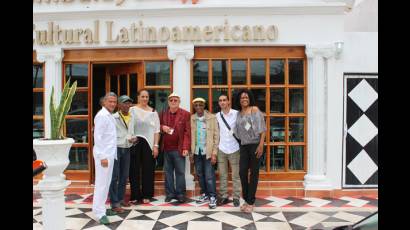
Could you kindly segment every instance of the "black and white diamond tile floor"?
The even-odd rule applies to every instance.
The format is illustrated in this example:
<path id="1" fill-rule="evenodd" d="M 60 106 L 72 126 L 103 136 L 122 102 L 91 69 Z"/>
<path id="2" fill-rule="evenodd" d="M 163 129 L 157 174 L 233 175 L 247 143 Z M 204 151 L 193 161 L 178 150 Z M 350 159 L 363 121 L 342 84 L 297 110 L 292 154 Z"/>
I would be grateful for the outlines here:
<path id="1" fill-rule="evenodd" d="M 132 206 L 124 213 L 108 217 L 111 223 L 105 226 L 98 223 L 92 213 L 89 193 L 85 195 L 66 195 L 66 229 L 88 229 L 93 230 L 116 229 L 141 229 L 146 230 L 150 229 L 185 230 L 266 230 L 276 229 L 280 230 L 305 229 L 331 229 L 338 226 L 351 224 L 359 221 L 377 210 L 377 198 L 363 197 L 342 197 L 338 199 L 325 198 L 291 197 L 271 197 L 258 198 L 259 205 L 253 213 L 242 213 L 239 209 L 229 204 L 210 210 L 206 204 L 196 205 L 193 200 L 179 206 L 175 202 L 165 203 L 162 197 L 156 197 L 148 204 Z M 33 229 L 42 229 L 41 198 L 33 201 Z"/>

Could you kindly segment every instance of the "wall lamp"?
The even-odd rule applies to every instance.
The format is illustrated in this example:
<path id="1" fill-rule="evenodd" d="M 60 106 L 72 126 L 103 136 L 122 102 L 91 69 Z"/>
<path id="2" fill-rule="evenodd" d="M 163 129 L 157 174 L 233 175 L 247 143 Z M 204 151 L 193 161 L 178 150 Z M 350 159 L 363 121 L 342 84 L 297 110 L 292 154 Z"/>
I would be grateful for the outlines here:
<path id="1" fill-rule="evenodd" d="M 334 43 L 335 47 L 335 56 L 338 60 L 339 59 L 343 50 L 344 44 L 344 42 L 340 41 L 338 41 Z"/>

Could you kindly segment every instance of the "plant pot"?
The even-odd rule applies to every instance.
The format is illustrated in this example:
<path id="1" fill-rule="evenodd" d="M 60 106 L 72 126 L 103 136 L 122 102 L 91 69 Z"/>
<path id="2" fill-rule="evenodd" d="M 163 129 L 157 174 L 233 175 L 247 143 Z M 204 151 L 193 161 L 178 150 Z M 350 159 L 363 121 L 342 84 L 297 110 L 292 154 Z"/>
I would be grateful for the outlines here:
<path id="1" fill-rule="evenodd" d="M 73 138 L 67 138 L 60 140 L 34 139 L 33 140 L 33 147 L 36 153 L 38 159 L 44 161 L 48 168 L 42 173 L 44 174 L 42 180 L 37 184 L 41 187 L 46 186 L 50 188 L 54 186 L 59 187 L 64 184 L 68 184 L 65 180 L 65 176 L 63 173 L 69 163 L 69 152 L 71 147 L 74 142 Z"/>

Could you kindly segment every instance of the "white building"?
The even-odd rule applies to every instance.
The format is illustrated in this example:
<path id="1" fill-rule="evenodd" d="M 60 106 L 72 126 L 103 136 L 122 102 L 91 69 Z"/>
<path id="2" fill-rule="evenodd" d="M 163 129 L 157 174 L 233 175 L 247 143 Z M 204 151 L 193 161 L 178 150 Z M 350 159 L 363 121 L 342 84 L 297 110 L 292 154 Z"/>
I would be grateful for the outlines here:
<path id="1" fill-rule="evenodd" d="M 49 97 L 53 85 L 57 96 L 61 93 L 62 86 L 69 76 L 80 85 L 67 120 L 66 134 L 76 140 L 70 154 L 71 162 L 67 172 L 67 179 L 93 181 L 92 143 L 92 120 L 99 108 L 98 100 L 107 91 L 130 95 L 134 100 L 138 89 L 145 88 L 149 89 L 153 105 L 160 111 L 167 105 L 166 97 L 172 90 L 182 97 L 181 107 L 191 111 L 191 99 L 196 96 L 203 96 L 209 101 L 208 108 L 213 112 L 217 111 L 217 98 L 221 91 L 226 91 L 232 96 L 237 88 L 247 87 L 253 90 L 258 106 L 266 113 L 267 128 L 266 153 L 262 161 L 260 182 L 269 194 L 275 195 L 275 189 L 285 189 L 291 195 L 316 195 L 315 190 L 322 190 L 334 195 L 349 188 L 376 188 L 371 192 L 377 192 L 377 148 L 377 88 L 378 57 L 377 0 L 280 0 L 276 1 L 262 0 L 201 0 L 195 5 L 189 1 L 184 4 L 178 0 L 87 0 L 55 1 L 35 0 L 33 4 L 33 120 L 33 136 L 49 136 Z M 157 175 L 158 181 L 162 179 L 161 164 L 160 160 Z M 187 180 L 193 179 L 187 168 Z M 188 189 L 193 189 L 192 183 L 187 183 Z"/>

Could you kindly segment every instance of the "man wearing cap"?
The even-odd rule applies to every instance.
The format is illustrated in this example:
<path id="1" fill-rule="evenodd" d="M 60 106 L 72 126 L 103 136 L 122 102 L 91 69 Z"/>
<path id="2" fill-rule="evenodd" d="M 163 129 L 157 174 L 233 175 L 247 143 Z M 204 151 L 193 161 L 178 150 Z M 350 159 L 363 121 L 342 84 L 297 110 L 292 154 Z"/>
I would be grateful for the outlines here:
<path id="1" fill-rule="evenodd" d="M 132 99 L 126 95 L 123 95 L 118 98 L 118 111 L 114 114 L 117 137 L 116 139 L 117 143 L 117 158 L 114 162 L 114 166 L 113 170 L 111 183 L 109 191 L 110 199 L 111 206 L 112 210 L 118 213 L 123 213 L 124 209 L 120 206 L 128 207 L 130 206 L 128 203 L 124 202 L 124 198 L 126 186 L 127 179 L 129 174 L 130 156 L 130 148 L 132 145 L 132 143 L 136 141 L 136 138 L 132 138 L 128 133 L 129 122 L 131 118 L 131 113 L 129 113 L 129 109 L 132 104 Z"/>
<path id="2" fill-rule="evenodd" d="M 188 154 L 190 148 L 191 140 L 190 113 L 187 111 L 179 107 L 180 103 L 180 97 L 175 93 L 168 96 L 168 102 L 169 108 L 164 111 L 160 114 L 160 126 L 162 134 L 161 152 L 165 153 L 164 154 L 165 187 L 166 197 L 164 202 L 169 202 L 173 199 L 177 199 L 179 203 L 184 203 L 186 199 L 185 196 L 186 191 L 185 172 L 185 158 Z M 174 171 L 176 183 L 174 186 Z"/>
<path id="3" fill-rule="evenodd" d="M 209 208 L 212 209 L 216 208 L 217 204 L 216 193 L 216 182 L 214 169 L 212 165 L 216 164 L 219 140 L 219 129 L 216 117 L 208 111 L 205 110 L 205 99 L 198 97 L 193 100 L 193 103 L 195 114 L 191 115 L 191 155 L 190 153 L 191 162 L 194 161 L 196 172 L 201 190 L 201 195 L 195 203 L 201 204 L 209 200 Z"/>

